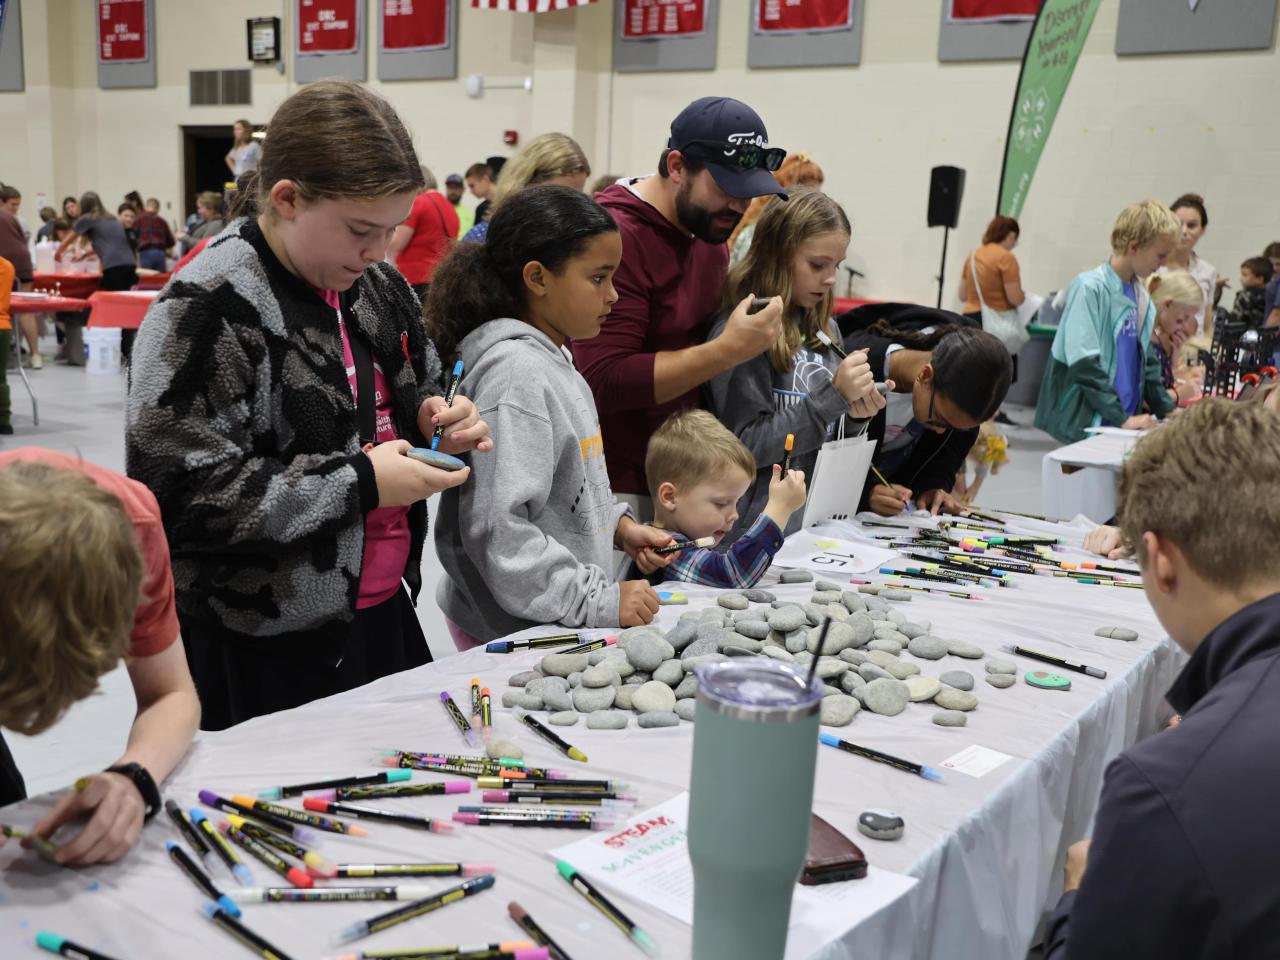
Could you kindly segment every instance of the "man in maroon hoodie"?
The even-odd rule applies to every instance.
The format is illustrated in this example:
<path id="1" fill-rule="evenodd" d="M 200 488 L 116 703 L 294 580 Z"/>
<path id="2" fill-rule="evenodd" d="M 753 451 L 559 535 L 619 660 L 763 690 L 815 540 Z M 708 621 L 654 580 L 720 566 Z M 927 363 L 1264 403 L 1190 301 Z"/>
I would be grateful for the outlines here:
<path id="1" fill-rule="evenodd" d="M 720 337 L 706 343 L 708 321 L 719 308 L 728 261 L 726 242 L 754 197 L 772 194 L 787 196 L 772 175 L 785 157 L 785 150 L 769 148 L 766 129 L 758 114 L 741 101 L 710 96 L 694 101 L 677 116 L 658 165 L 658 175 L 615 184 L 595 198 L 616 218 L 623 242 L 623 259 L 612 280 L 619 296 L 598 337 L 572 344 L 577 367 L 591 386 L 598 409 L 612 489 L 645 519 L 652 516 L 643 464 L 650 436 L 673 411 L 701 405 L 699 388 L 713 377 L 769 349 L 781 334 L 782 302 L 777 298 L 761 311 L 749 313 L 750 297 L 738 305 Z"/>

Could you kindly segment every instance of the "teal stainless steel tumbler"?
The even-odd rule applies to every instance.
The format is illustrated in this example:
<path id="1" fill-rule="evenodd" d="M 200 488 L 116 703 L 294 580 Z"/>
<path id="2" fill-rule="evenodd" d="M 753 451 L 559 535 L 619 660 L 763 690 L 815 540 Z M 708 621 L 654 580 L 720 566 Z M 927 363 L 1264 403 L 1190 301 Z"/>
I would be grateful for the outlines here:
<path id="1" fill-rule="evenodd" d="M 759 656 L 697 666 L 698 687 L 687 843 L 695 881 L 693 936 L 693 960 L 781 960 L 784 954 L 792 897 L 807 854 L 822 695 L 820 680 L 809 683 L 803 669 Z"/>

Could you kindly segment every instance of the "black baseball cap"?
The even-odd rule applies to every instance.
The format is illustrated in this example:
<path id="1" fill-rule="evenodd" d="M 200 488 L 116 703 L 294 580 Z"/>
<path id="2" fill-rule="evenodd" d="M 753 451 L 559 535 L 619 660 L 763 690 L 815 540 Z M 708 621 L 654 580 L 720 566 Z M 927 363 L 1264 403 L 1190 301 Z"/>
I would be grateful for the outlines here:
<path id="1" fill-rule="evenodd" d="M 464 179 L 460 174 L 452 173 L 446 177 L 445 181 L 446 185 L 460 186 L 464 185 Z"/>
<path id="2" fill-rule="evenodd" d="M 736 99 L 723 97 L 702 97 L 685 107 L 672 123 L 667 148 L 678 150 L 707 165 L 716 183 L 730 196 L 743 199 L 774 194 L 786 200 L 788 195 L 769 170 L 762 166 L 744 167 L 735 158 L 735 145 L 748 145 L 768 150 L 768 134 L 762 119 L 751 107 Z M 707 144 L 724 144 L 723 148 Z"/>

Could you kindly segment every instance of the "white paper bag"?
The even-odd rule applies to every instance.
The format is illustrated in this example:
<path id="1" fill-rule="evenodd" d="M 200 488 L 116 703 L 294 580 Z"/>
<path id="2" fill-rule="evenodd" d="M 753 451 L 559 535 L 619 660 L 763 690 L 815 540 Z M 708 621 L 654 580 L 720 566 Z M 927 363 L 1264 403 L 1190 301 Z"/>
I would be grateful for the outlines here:
<path id="1" fill-rule="evenodd" d="M 851 519 L 858 511 L 858 507 L 877 443 L 861 436 L 835 439 L 824 444 L 818 453 L 812 476 L 809 480 L 808 495 L 802 522 L 802 529 L 829 519 Z"/>

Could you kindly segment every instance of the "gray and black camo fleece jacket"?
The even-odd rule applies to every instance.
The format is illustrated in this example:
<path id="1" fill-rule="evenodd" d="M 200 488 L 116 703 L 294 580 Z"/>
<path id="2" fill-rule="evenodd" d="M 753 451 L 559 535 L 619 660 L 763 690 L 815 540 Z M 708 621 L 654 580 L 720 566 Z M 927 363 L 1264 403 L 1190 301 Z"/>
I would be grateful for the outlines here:
<path id="1" fill-rule="evenodd" d="M 253 219 L 233 222 L 161 292 L 141 325 L 133 351 L 126 423 L 127 475 L 148 485 L 158 499 L 171 549 L 180 615 L 241 634 L 266 636 L 312 630 L 319 636 L 342 636 L 354 613 L 362 562 L 365 513 L 378 505 L 372 462 L 360 450 L 356 411 L 344 362 L 337 317 L 312 288 L 282 267 Z M 393 392 L 396 434 L 418 446 L 424 443 L 415 418 L 422 400 L 440 393 L 441 363 L 425 331 L 418 301 L 401 274 L 383 262 L 368 267 L 342 299 L 344 322 L 350 334 L 363 337 Z M 409 511 L 412 546 L 404 575 L 416 600 L 427 520 L 425 502 Z"/>

